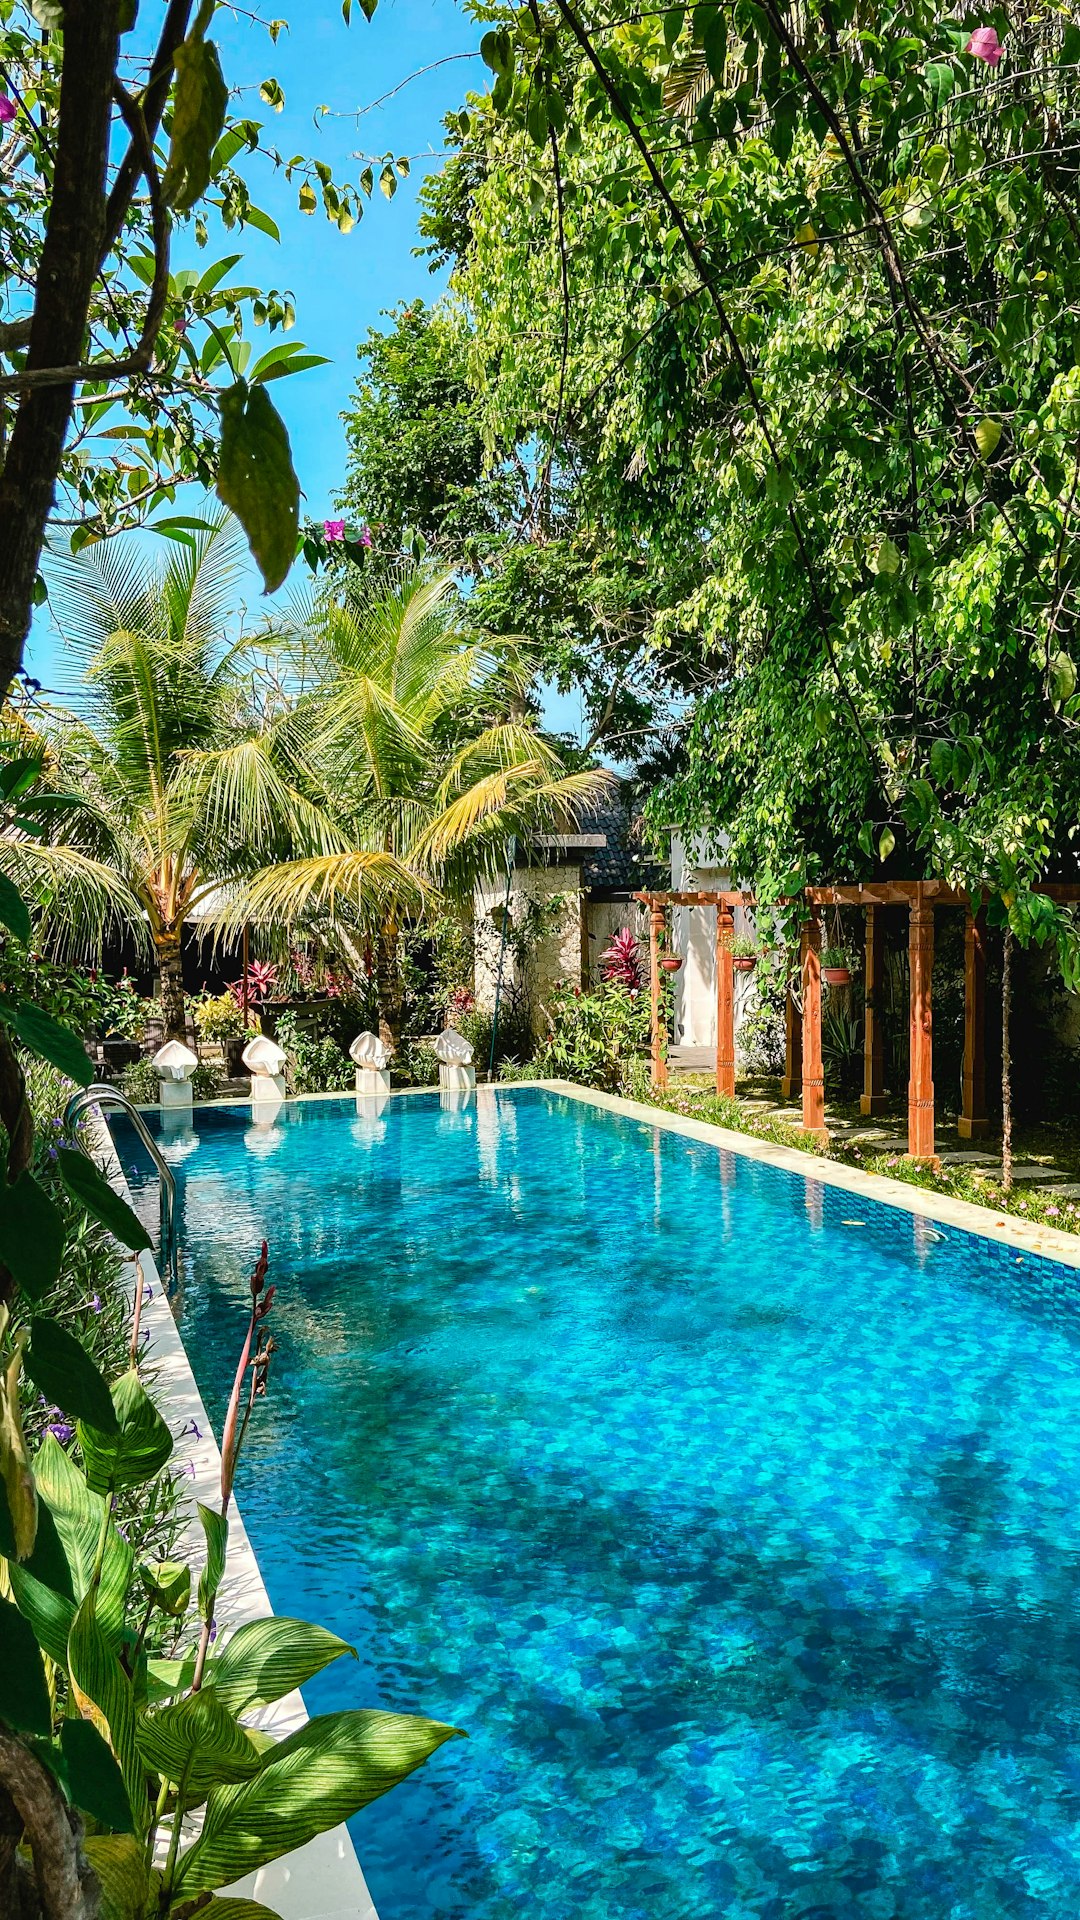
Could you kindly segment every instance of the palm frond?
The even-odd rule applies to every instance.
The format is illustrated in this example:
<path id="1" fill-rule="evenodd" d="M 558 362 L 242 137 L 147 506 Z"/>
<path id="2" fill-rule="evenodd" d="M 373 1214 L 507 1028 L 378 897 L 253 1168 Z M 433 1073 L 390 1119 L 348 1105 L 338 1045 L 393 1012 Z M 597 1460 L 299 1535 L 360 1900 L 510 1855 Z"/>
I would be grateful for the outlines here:
<path id="1" fill-rule="evenodd" d="M 140 904 L 123 877 L 110 866 L 65 844 L 51 844 L 23 837 L 5 836 L 0 842 L 0 869 L 13 881 L 37 915 L 37 938 L 43 947 L 60 959 L 91 959 L 97 957 L 110 933 L 132 933 L 143 948 L 147 945 L 146 921 Z"/>
<path id="2" fill-rule="evenodd" d="M 247 925 L 296 926 L 310 920 L 341 917 L 355 924 L 376 925 L 388 911 L 399 917 L 422 912 L 429 892 L 415 873 L 387 852 L 354 850 L 280 863 L 234 885 L 213 920 L 218 932 L 227 936 Z"/>

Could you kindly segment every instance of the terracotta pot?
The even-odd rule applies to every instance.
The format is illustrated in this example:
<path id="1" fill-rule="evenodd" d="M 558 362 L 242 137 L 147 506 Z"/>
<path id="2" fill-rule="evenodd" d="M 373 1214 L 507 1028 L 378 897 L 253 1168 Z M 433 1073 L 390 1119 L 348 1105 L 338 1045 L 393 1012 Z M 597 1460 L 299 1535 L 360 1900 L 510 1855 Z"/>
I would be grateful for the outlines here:
<path id="1" fill-rule="evenodd" d="M 849 967 L 844 966 L 840 967 L 822 967 L 822 977 L 829 986 L 846 986 L 851 984 L 851 973 Z"/>
<path id="2" fill-rule="evenodd" d="M 751 955 L 740 955 L 733 958 L 733 964 L 734 970 L 744 973 L 753 972 L 757 962 L 757 956 Z"/>
<path id="3" fill-rule="evenodd" d="M 682 965 L 682 960 L 680 956 L 667 954 L 660 956 L 659 963 L 661 969 L 668 973 L 673 974 L 679 971 Z"/>

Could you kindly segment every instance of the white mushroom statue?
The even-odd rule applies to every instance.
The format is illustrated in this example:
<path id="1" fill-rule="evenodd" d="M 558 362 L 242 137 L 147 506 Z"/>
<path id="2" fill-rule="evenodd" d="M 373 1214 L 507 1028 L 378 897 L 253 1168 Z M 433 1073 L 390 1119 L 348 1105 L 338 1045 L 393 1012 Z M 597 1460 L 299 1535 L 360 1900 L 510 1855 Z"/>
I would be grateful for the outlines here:
<path id="1" fill-rule="evenodd" d="M 161 1107 L 171 1109 L 191 1109 L 193 1102 L 191 1075 L 199 1064 L 196 1054 L 180 1041 L 172 1040 L 160 1048 L 151 1061 L 159 1079 L 159 1096 Z"/>
<path id="2" fill-rule="evenodd" d="M 439 1075 L 440 1087 L 444 1090 L 465 1090 L 475 1086 L 475 1070 L 472 1064 L 474 1052 L 471 1045 L 458 1031 L 448 1026 L 438 1037 L 434 1044 L 434 1050 L 439 1063 Z"/>
<path id="3" fill-rule="evenodd" d="M 251 1040 L 243 1051 L 242 1061 L 251 1076 L 251 1099 L 253 1107 L 279 1106 L 285 1098 L 285 1086 L 284 1071 L 287 1057 L 283 1049 L 267 1036 L 260 1034 Z"/>
<path id="4" fill-rule="evenodd" d="M 350 1047 L 350 1056 L 356 1066 L 355 1087 L 358 1096 L 370 1096 L 388 1093 L 390 1086 L 389 1068 L 393 1050 L 375 1033 L 366 1030 L 358 1035 Z"/>

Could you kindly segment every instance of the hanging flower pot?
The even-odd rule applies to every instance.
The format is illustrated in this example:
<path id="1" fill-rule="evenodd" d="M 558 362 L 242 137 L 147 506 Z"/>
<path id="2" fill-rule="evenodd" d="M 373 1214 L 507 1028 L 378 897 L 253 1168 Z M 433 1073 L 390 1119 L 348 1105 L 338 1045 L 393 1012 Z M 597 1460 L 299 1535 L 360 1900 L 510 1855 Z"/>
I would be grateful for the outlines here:
<path id="1" fill-rule="evenodd" d="M 670 974 L 676 974 L 682 967 L 682 957 L 672 954 L 662 954 L 659 959 L 659 964 L 662 970 Z"/>
<path id="2" fill-rule="evenodd" d="M 741 973 L 752 973 L 758 960 L 756 954 L 748 955 L 739 954 L 733 956 L 733 969 Z"/>
<path id="3" fill-rule="evenodd" d="M 822 977 L 828 985 L 836 987 L 845 987 L 850 985 L 852 976 L 849 968 L 845 965 L 822 966 Z"/>

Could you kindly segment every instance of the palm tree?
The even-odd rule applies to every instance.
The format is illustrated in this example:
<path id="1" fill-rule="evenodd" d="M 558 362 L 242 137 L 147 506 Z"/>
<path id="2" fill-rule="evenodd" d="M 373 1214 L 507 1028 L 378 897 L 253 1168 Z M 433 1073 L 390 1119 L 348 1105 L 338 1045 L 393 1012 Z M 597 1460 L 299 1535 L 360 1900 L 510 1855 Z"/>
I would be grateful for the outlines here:
<path id="1" fill-rule="evenodd" d="M 228 642 L 243 554 L 233 522 L 221 520 L 159 561 L 122 542 L 101 543 L 54 568 L 49 593 L 60 632 L 86 671 L 85 713 L 57 715 L 52 742 L 64 777 L 87 798 L 99 823 L 99 856 L 116 870 L 145 915 L 155 956 L 166 1037 L 184 1037 L 181 943 L 185 925 L 219 890 L 267 859 L 280 859 L 301 834 L 304 847 L 339 845 L 296 783 L 288 752 L 289 708 L 279 694 L 261 698 L 257 670 L 268 640 Z"/>
<path id="2" fill-rule="evenodd" d="M 571 772 L 526 709 L 529 675 L 521 646 L 476 634 L 451 575 L 402 563 L 373 576 L 352 572 L 321 595 L 295 607 L 289 643 L 299 692 L 287 729 L 289 760 L 304 768 L 304 783 L 323 828 L 323 844 L 271 865 L 235 887 L 220 924 L 233 930 L 247 920 L 268 927 L 318 921 L 361 935 L 374 951 L 381 1029 L 396 1040 L 403 1001 L 397 961 L 400 931 L 437 901 L 470 902 L 476 879 L 504 870 L 509 841 L 546 828 L 558 829 L 607 788 L 611 776 L 597 771 Z"/>

